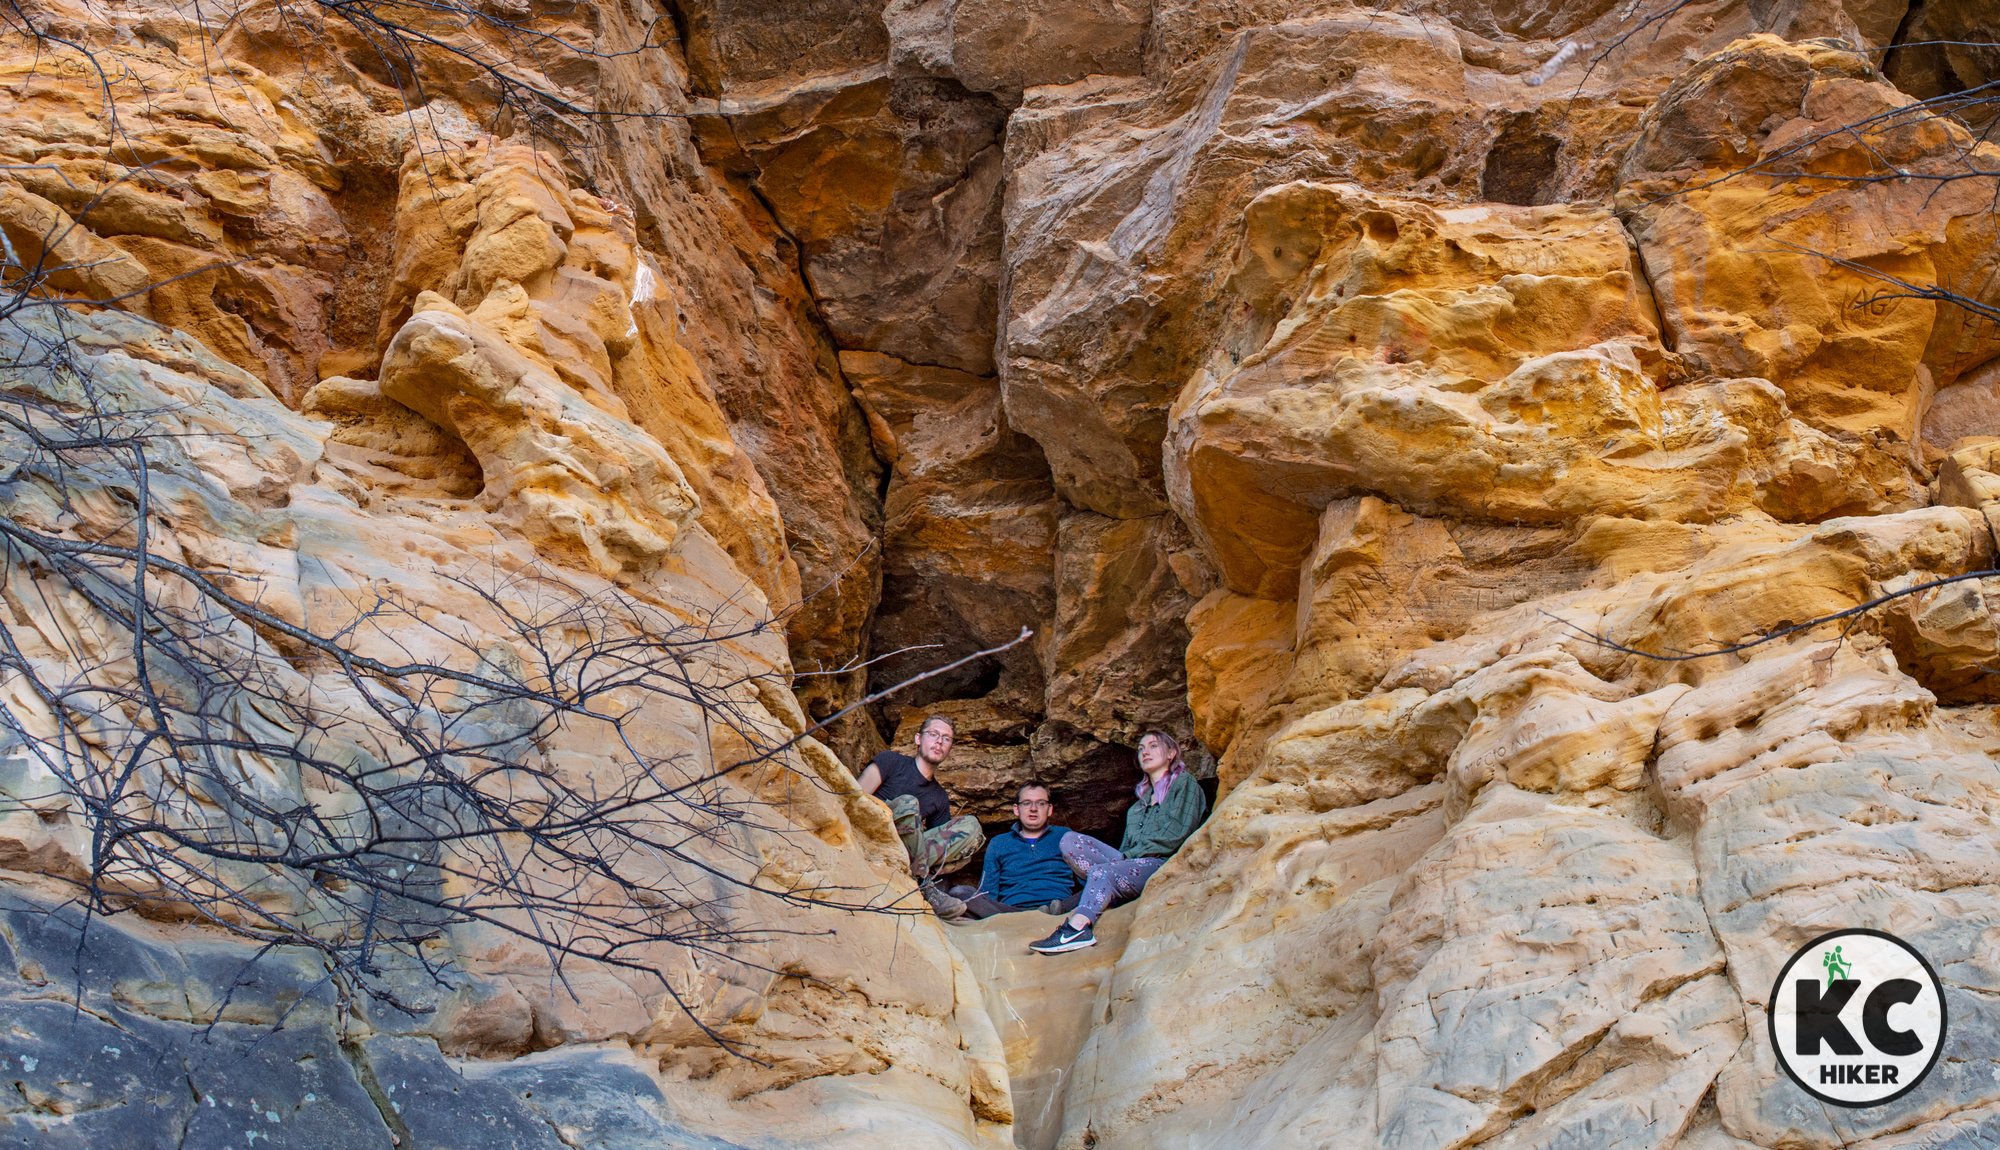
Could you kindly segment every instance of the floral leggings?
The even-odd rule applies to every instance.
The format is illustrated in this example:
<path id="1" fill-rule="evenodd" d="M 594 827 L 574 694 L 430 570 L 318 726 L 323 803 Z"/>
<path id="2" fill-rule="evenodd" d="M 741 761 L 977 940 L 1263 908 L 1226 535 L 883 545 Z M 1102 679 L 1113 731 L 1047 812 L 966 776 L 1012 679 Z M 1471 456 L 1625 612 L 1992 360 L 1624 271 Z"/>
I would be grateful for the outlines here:
<path id="1" fill-rule="evenodd" d="M 1090 836 L 1072 831 L 1061 840 L 1060 851 L 1064 859 L 1085 882 L 1075 913 L 1094 923 L 1114 897 L 1129 899 L 1138 895 L 1151 877 L 1167 860 L 1159 858 L 1127 859 L 1116 849 Z"/>

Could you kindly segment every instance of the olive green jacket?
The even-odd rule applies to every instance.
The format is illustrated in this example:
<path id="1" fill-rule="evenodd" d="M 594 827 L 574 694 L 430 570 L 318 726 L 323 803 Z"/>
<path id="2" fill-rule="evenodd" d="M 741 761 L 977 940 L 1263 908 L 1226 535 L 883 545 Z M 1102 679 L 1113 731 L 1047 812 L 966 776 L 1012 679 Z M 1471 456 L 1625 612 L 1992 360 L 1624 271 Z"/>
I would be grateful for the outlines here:
<path id="1" fill-rule="evenodd" d="M 1171 784 L 1163 800 L 1156 804 L 1151 801 L 1151 787 L 1128 808 L 1120 852 L 1126 858 L 1170 857 L 1202 822 L 1207 812 L 1207 799 L 1199 783 L 1191 773 L 1183 771 Z"/>

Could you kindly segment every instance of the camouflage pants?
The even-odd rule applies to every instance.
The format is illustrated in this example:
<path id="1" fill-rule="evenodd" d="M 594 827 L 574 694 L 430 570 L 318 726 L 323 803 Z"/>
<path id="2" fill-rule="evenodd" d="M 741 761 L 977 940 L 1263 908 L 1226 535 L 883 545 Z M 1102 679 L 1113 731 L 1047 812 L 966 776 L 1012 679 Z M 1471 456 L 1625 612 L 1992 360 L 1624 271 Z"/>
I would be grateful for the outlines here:
<path id="1" fill-rule="evenodd" d="M 897 832 L 912 860 L 912 872 L 921 879 L 951 872 L 965 866 L 984 845 L 984 834 L 976 819 L 968 815 L 958 816 L 934 828 L 923 829 L 917 797 L 903 794 L 889 802 Z"/>

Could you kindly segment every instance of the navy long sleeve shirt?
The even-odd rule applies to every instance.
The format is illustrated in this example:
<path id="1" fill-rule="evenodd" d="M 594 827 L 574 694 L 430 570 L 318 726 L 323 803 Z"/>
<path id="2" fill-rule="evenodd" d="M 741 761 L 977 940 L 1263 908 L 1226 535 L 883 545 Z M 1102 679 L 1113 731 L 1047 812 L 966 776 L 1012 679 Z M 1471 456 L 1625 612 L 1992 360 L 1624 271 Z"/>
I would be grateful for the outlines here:
<path id="1" fill-rule="evenodd" d="M 1019 908 L 1034 908 L 1053 900 L 1065 899 L 1075 892 L 1077 884 L 1075 874 L 1060 853 L 1060 840 L 1070 832 L 1064 827 L 1051 825 L 1036 839 L 1021 838 L 1017 822 L 1009 831 L 996 836 L 988 843 L 979 889 L 1002 903 Z"/>

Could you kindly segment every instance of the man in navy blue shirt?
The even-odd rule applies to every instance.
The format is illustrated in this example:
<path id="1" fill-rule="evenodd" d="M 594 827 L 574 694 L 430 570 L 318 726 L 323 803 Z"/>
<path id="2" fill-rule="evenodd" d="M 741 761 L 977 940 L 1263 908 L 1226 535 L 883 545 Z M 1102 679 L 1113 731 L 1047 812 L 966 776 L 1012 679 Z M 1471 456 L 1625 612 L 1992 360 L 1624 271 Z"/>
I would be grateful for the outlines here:
<path id="1" fill-rule="evenodd" d="M 1021 785 L 1014 808 L 1017 821 L 1010 830 L 989 840 L 980 882 L 977 888 L 957 888 L 952 892 L 966 901 L 968 917 L 983 918 L 992 915 L 1041 908 L 1075 898 L 1077 876 L 1059 851 L 1061 841 L 1069 829 L 1051 824 L 1053 807 L 1050 789 L 1038 780 Z"/>

